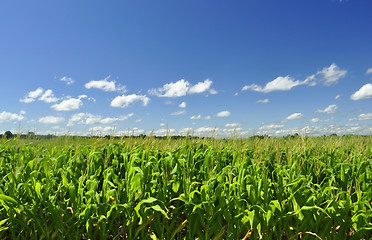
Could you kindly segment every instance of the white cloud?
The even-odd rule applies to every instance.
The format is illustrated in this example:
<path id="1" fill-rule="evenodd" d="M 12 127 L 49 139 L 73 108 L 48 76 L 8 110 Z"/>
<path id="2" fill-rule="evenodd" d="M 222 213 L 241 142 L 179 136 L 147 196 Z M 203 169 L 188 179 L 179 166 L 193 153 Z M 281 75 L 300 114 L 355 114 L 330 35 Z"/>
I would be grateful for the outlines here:
<path id="1" fill-rule="evenodd" d="M 10 121 L 20 121 L 24 119 L 24 117 L 22 113 L 22 110 L 20 114 L 12 113 L 4 111 L 0 113 L 0 123 Z"/>
<path id="2" fill-rule="evenodd" d="M 292 114 L 285 119 L 286 120 L 291 120 L 302 119 L 306 117 L 301 113 L 294 113 Z"/>
<path id="3" fill-rule="evenodd" d="M 338 108 L 338 106 L 334 104 L 333 104 L 331 105 L 330 105 L 324 109 L 323 110 L 321 109 L 316 110 L 316 112 L 329 114 L 334 113 L 335 113 Z"/>
<path id="4" fill-rule="evenodd" d="M 87 124 L 95 124 L 100 122 L 102 118 L 100 115 L 97 115 L 89 114 L 86 119 L 85 122 Z"/>
<path id="5" fill-rule="evenodd" d="M 125 86 L 118 85 L 117 86 L 115 81 L 107 81 L 109 80 L 111 76 L 107 76 L 105 79 L 101 80 L 93 80 L 85 84 L 85 88 L 89 89 L 93 88 L 100 89 L 107 92 L 115 92 L 113 91 L 125 92 Z"/>
<path id="6" fill-rule="evenodd" d="M 90 132 L 93 134 L 91 135 L 101 136 L 110 135 L 114 135 L 114 133 L 115 127 L 109 126 L 103 127 L 105 126 L 96 126 L 89 129 L 89 133 Z"/>
<path id="7" fill-rule="evenodd" d="M 48 116 L 43 117 L 39 118 L 39 123 L 48 124 L 57 124 L 65 121 L 66 120 L 62 117 Z"/>
<path id="8" fill-rule="evenodd" d="M 296 82 L 293 78 L 292 78 L 288 76 L 283 77 L 282 76 L 278 77 L 272 81 L 267 83 L 264 88 L 256 84 L 248 85 L 244 86 L 241 91 L 251 90 L 259 92 L 263 92 L 266 93 L 274 91 L 288 91 L 292 89 L 294 87 L 302 84 L 304 83 L 297 80 Z"/>
<path id="9" fill-rule="evenodd" d="M 188 90 L 188 93 L 192 94 L 197 93 L 201 93 L 207 91 L 211 86 L 213 82 L 209 79 L 206 79 L 204 82 L 200 82 L 193 86 Z M 215 90 L 214 92 L 216 92 Z M 211 94 L 213 94 L 212 92 Z"/>
<path id="10" fill-rule="evenodd" d="M 352 94 L 350 98 L 355 101 L 363 99 L 372 98 L 372 85 L 371 83 L 367 83 L 358 90 L 358 91 L 353 94 Z"/>
<path id="11" fill-rule="evenodd" d="M 143 134 L 145 134 L 145 130 L 134 127 L 135 128 L 129 129 L 126 131 L 119 131 L 117 134 L 117 135 L 122 136 L 137 136 Z"/>
<path id="12" fill-rule="evenodd" d="M 143 119 L 140 118 L 140 119 L 135 120 L 136 123 L 142 122 Z"/>
<path id="13" fill-rule="evenodd" d="M 71 77 L 67 77 L 65 76 L 61 78 L 60 81 L 66 82 L 67 85 L 70 85 L 74 83 L 75 82 Z"/>
<path id="14" fill-rule="evenodd" d="M 118 117 L 114 117 L 112 118 L 108 117 L 101 120 L 100 119 L 100 123 L 105 124 L 109 124 L 113 123 L 117 121 L 124 121 L 133 116 L 134 115 L 133 113 L 129 113 L 129 114 Z"/>
<path id="15" fill-rule="evenodd" d="M 216 89 L 211 89 L 210 88 L 209 93 L 213 95 L 218 94 L 218 91 L 214 90 Z"/>
<path id="16" fill-rule="evenodd" d="M 155 131 L 154 130 L 154 134 L 157 136 L 169 136 L 173 135 L 176 131 L 175 129 L 159 129 Z"/>
<path id="17" fill-rule="evenodd" d="M 268 103 L 269 101 L 269 99 L 265 98 L 267 99 L 258 100 L 257 103 Z"/>
<path id="18" fill-rule="evenodd" d="M 141 101 L 143 102 L 143 106 L 147 106 L 150 101 L 150 98 L 146 97 L 146 95 L 140 95 L 132 94 L 130 95 L 126 95 L 118 96 L 116 97 L 112 100 L 110 105 L 113 107 L 118 107 L 125 108 L 129 106 L 131 104 L 136 102 Z"/>
<path id="19" fill-rule="evenodd" d="M 175 82 L 168 83 L 157 89 L 151 89 L 148 91 L 150 95 L 155 95 L 159 97 L 180 97 L 188 95 L 186 94 L 191 94 L 202 93 L 210 89 L 211 86 L 213 82 L 209 79 L 207 79 L 203 82 L 199 82 L 195 85 L 193 86 L 187 81 L 183 79 L 182 79 L 178 81 L 174 83 Z M 211 94 L 215 94 L 218 92 L 212 89 L 210 91 Z"/>
<path id="20" fill-rule="evenodd" d="M 225 126 L 225 127 L 236 128 L 241 126 L 241 124 L 239 123 L 227 123 Z"/>
<path id="21" fill-rule="evenodd" d="M 190 83 L 188 82 L 183 79 L 180 80 L 174 83 L 173 82 L 165 84 L 162 88 L 154 89 L 149 90 L 149 93 L 155 95 L 159 97 L 178 97 L 185 96 L 187 93 L 189 89 Z"/>
<path id="22" fill-rule="evenodd" d="M 217 117 L 228 117 L 232 114 L 228 111 L 227 110 L 223 111 L 222 111 L 218 113 L 217 112 Z"/>
<path id="23" fill-rule="evenodd" d="M 315 123 L 320 122 L 322 121 L 318 118 L 314 118 L 310 120 L 312 121 L 310 122 Z"/>
<path id="24" fill-rule="evenodd" d="M 35 101 L 35 99 L 42 95 L 44 91 L 42 88 L 37 88 L 36 90 L 32 91 L 29 92 L 24 98 L 19 100 L 21 102 L 27 103 L 31 103 L 31 102 Z"/>
<path id="25" fill-rule="evenodd" d="M 85 114 L 86 113 L 78 113 L 76 114 L 75 114 L 70 118 L 68 123 L 67 126 L 73 126 L 74 124 L 79 122 L 82 123 L 82 119 L 84 118 Z"/>
<path id="26" fill-rule="evenodd" d="M 46 90 L 43 95 L 38 99 L 41 101 L 45 101 L 43 102 L 50 103 L 57 102 L 59 99 L 54 96 L 53 91 L 49 89 L 50 90 Z"/>
<path id="27" fill-rule="evenodd" d="M 182 102 L 179 106 L 181 108 L 186 108 L 187 105 L 186 102 Z"/>
<path id="28" fill-rule="evenodd" d="M 199 135 L 212 136 L 216 134 L 218 132 L 219 128 L 216 128 L 205 126 L 194 130 L 194 134 L 195 133 Z"/>
<path id="29" fill-rule="evenodd" d="M 325 67 L 321 70 L 314 74 L 308 77 L 303 81 L 295 80 L 289 76 L 282 77 L 281 75 L 272 81 L 267 83 L 264 87 L 254 84 L 243 86 L 242 91 L 251 90 L 266 93 L 274 91 L 288 91 L 297 86 L 307 84 L 305 85 L 314 86 L 319 83 L 323 83 L 325 85 L 329 86 L 338 82 L 338 80 L 345 76 L 347 72 L 346 70 L 342 70 L 334 63 L 329 66 L 330 67 Z"/>
<path id="30" fill-rule="evenodd" d="M 133 116 L 135 114 L 131 113 L 127 114 L 128 115 L 123 115 L 119 117 L 107 117 L 102 119 L 102 116 L 89 113 L 78 113 L 76 114 L 75 114 L 70 118 L 68 123 L 67 126 L 73 126 L 76 124 L 95 124 L 99 123 L 104 124 L 109 124 L 113 123 L 117 121 L 124 121 Z"/>
<path id="31" fill-rule="evenodd" d="M 200 115 L 194 115 L 190 117 L 191 120 L 195 120 L 202 119 L 207 120 L 211 119 L 211 115 L 210 117 L 209 115 L 204 117 L 203 116 L 199 114 Z"/>
<path id="32" fill-rule="evenodd" d="M 372 68 L 368 68 L 370 69 L 367 69 L 366 74 L 371 74 L 372 72 Z"/>
<path id="33" fill-rule="evenodd" d="M 341 96 L 340 94 L 339 94 L 335 96 L 335 100 L 339 99 Z"/>
<path id="34" fill-rule="evenodd" d="M 325 85 L 329 86 L 338 82 L 338 80 L 342 78 L 347 74 L 347 70 L 342 70 L 334 63 L 332 63 L 329 67 L 325 67 L 320 71 L 308 77 L 304 80 L 304 83 L 308 85 L 313 86 L 317 85 L 318 83 L 322 83 Z"/>
<path id="35" fill-rule="evenodd" d="M 80 98 L 69 98 L 71 99 L 64 100 L 61 102 L 57 104 L 52 105 L 51 108 L 52 108 L 57 111 L 70 111 L 79 109 L 82 105 L 82 102 Z"/>
<path id="36" fill-rule="evenodd" d="M 186 110 L 179 110 L 181 111 L 174 112 L 169 115 L 171 115 L 175 116 L 182 115 L 186 113 Z"/>
<path id="37" fill-rule="evenodd" d="M 357 117 L 359 118 L 354 119 L 356 118 L 352 119 L 349 119 L 350 121 L 355 120 L 372 120 L 372 113 L 363 114 L 365 113 L 361 114 Z"/>
<path id="38" fill-rule="evenodd" d="M 270 125 L 265 125 L 260 127 L 259 130 L 267 130 L 265 131 L 270 130 L 281 128 L 285 126 L 284 125 L 272 124 L 268 124 Z"/>

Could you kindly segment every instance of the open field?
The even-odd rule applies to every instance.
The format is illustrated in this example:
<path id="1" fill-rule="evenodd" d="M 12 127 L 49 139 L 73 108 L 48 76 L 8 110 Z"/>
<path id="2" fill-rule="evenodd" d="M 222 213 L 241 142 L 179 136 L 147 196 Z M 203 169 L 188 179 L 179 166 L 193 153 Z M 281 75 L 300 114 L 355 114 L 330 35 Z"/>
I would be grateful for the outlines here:
<path id="1" fill-rule="evenodd" d="M 61 137 L 48 140 L 16 139 L 0 141 L 0 239 L 219 239 L 370 239 L 372 234 L 372 136 L 297 137 L 283 138 L 215 139 L 127 138 L 119 140 L 99 138 L 83 138 Z"/>

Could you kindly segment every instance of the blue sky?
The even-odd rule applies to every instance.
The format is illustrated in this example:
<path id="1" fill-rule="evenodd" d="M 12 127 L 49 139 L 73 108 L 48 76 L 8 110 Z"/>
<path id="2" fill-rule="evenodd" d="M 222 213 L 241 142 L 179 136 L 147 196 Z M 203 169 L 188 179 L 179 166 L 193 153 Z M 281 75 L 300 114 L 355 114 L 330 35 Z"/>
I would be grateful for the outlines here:
<path id="1" fill-rule="evenodd" d="M 187 134 L 227 137 L 234 133 L 242 137 L 260 134 L 279 136 L 296 133 L 314 135 L 335 134 L 372 134 L 372 2 L 368 0 L 326 0 L 208 1 L 42 1 L 1 1 L 0 6 L 0 77 L 2 85 L 0 99 L 0 134 L 10 129 L 13 133 L 35 131 L 40 134 L 103 135 L 109 134 L 122 135 L 130 134 L 181 135 Z"/>

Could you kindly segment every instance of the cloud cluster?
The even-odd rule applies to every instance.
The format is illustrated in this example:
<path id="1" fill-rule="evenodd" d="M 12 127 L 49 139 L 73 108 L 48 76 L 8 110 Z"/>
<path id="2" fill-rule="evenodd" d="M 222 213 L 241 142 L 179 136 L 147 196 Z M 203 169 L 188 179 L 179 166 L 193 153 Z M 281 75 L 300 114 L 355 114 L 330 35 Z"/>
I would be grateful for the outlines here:
<path id="1" fill-rule="evenodd" d="M 209 90 L 211 94 L 215 94 L 218 92 L 210 88 L 213 82 L 209 79 L 207 79 L 203 82 L 200 82 L 192 86 L 189 82 L 183 79 L 182 79 L 178 81 L 174 83 L 175 82 L 168 83 L 157 89 L 151 89 L 147 92 L 152 95 L 155 95 L 159 97 L 170 97 L 170 98 L 186 96 L 188 94 L 196 94 L 205 92 Z"/>
<path id="2" fill-rule="evenodd" d="M 211 118 L 212 117 L 208 115 L 208 116 L 203 117 L 203 116 L 199 114 L 200 115 L 194 115 L 189 118 L 192 120 L 200 120 L 198 119 L 210 120 Z"/>
<path id="3" fill-rule="evenodd" d="M 67 77 L 65 76 L 59 79 L 61 80 L 59 81 L 66 82 L 67 85 L 70 85 L 74 83 L 75 82 L 71 77 Z"/>
<path id="4" fill-rule="evenodd" d="M 73 126 L 76 124 L 99 124 L 97 123 L 104 124 L 110 124 L 119 121 L 124 121 L 133 116 L 135 115 L 132 113 L 126 114 L 128 115 L 123 115 L 119 117 L 108 117 L 104 118 L 100 115 L 96 115 L 89 113 L 77 113 L 72 116 L 69 120 L 67 126 Z"/>
<path id="5" fill-rule="evenodd" d="M 12 113 L 4 111 L 0 113 L 0 123 L 4 122 L 15 121 L 20 121 L 24 119 L 24 116 L 22 116 L 26 113 L 23 111 L 21 111 L 20 114 Z"/>
<path id="6" fill-rule="evenodd" d="M 361 114 L 356 118 L 353 118 L 349 119 L 350 121 L 359 120 L 372 120 L 372 113 L 363 114 L 365 113 Z"/>
<path id="7" fill-rule="evenodd" d="M 327 68 L 326 67 L 302 81 L 296 80 L 289 76 L 280 76 L 273 80 L 274 81 L 269 82 L 263 87 L 256 84 L 247 85 L 243 86 L 242 91 L 251 90 L 253 91 L 267 93 L 275 91 L 288 91 L 297 86 L 303 85 L 314 86 L 321 83 L 327 86 L 337 83 L 339 79 L 345 76 L 347 72 L 346 70 L 342 70 L 334 63 Z"/>
<path id="8" fill-rule="evenodd" d="M 23 98 L 18 101 L 25 103 L 30 103 L 35 101 L 36 100 L 43 101 L 47 103 L 50 103 L 57 102 L 59 99 L 54 96 L 53 91 L 49 89 L 44 92 L 44 89 L 42 88 L 37 88 L 36 90 L 32 91 L 31 91 Z"/>

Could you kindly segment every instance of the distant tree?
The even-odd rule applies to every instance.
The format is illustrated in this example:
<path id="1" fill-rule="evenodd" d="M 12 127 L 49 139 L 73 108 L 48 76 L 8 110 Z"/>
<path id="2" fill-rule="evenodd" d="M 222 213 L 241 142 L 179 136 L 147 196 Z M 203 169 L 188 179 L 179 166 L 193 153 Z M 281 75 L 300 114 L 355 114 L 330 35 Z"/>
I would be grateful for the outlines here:
<path id="1" fill-rule="evenodd" d="M 14 136 L 11 131 L 6 131 L 4 134 L 5 138 L 8 139 L 14 138 Z"/>

